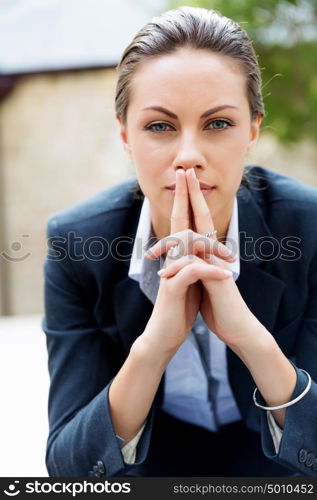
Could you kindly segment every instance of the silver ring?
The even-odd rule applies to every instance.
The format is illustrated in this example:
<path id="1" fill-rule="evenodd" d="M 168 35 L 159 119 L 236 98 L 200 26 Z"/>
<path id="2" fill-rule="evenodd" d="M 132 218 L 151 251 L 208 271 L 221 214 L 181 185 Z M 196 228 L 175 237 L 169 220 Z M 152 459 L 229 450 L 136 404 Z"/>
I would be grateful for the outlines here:
<path id="1" fill-rule="evenodd" d="M 210 231 L 204 234 L 205 238 L 206 237 L 214 236 L 217 232 L 216 228 L 215 230 Z"/>
<path id="2" fill-rule="evenodd" d="M 169 249 L 167 255 L 170 258 L 175 258 L 179 257 L 179 245 L 177 244 Z"/>

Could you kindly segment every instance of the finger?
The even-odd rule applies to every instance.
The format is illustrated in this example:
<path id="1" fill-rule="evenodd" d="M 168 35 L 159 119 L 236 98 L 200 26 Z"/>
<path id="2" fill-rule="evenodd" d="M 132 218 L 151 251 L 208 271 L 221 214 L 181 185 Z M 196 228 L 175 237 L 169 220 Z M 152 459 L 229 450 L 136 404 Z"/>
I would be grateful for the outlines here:
<path id="1" fill-rule="evenodd" d="M 203 262 L 201 263 L 194 263 L 190 265 L 186 265 L 181 268 L 174 276 L 168 278 L 162 277 L 161 278 L 165 286 L 168 286 L 171 293 L 174 297 L 178 296 L 183 297 L 188 290 L 189 286 L 199 281 L 208 281 L 213 280 L 218 283 L 221 281 L 227 281 L 223 276 L 219 279 L 221 269 L 216 266 L 212 266 Z"/>
<path id="2" fill-rule="evenodd" d="M 163 254 L 167 252 L 174 247 L 177 247 L 177 253 L 181 252 L 182 256 L 185 253 L 184 248 L 184 242 L 186 231 L 180 231 L 182 232 L 175 233 L 163 238 L 145 252 L 145 257 L 149 259 L 153 259 L 157 258 Z"/>
<path id="3" fill-rule="evenodd" d="M 159 241 L 148 250 L 145 256 L 150 259 L 154 259 L 167 252 L 172 248 L 175 247 L 175 252 L 172 253 L 172 258 L 176 258 L 188 254 L 212 254 L 233 263 L 235 258 L 227 247 L 217 240 L 209 238 L 203 235 L 198 234 L 191 230 L 186 230 L 169 236 Z"/>
<path id="4" fill-rule="evenodd" d="M 164 262 L 163 267 L 165 268 L 168 266 L 177 259 L 181 258 L 180 257 L 179 251 L 179 247 L 177 244 L 176 246 L 172 246 L 167 252 L 165 261 Z"/>
<path id="5" fill-rule="evenodd" d="M 227 262 L 226 263 L 223 259 L 219 259 L 217 256 L 209 255 L 211 256 L 206 255 L 204 256 L 204 260 L 207 264 L 211 264 L 216 265 L 221 268 L 224 269 L 229 269 L 229 266 Z"/>
<path id="6" fill-rule="evenodd" d="M 177 169 L 176 172 L 176 186 L 175 190 L 174 201 L 171 216 L 171 222 L 170 233 L 172 234 L 189 228 L 189 206 L 188 191 L 185 172 L 183 169 Z"/>
<path id="7" fill-rule="evenodd" d="M 191 254 L 198 255 L 203 257 L 207 257 L 211 254 L 227 261 L 232 262 L 236 259 L 235 258 L 227 247 L 216 239 L 211 239 L 203 235 L 197 233 L 193 233 L 192 237 L 189 242 L 184 244 L 184 250 L 186 254 Z"/>
<path id="8" fill-rule="evenodd" d="M 216 265 L 211 264 L 207 264 L 205 261 L 194 255 L 187 255 L 182 257 L 176 261 L 169 264 L 167 268 L 159 270 L 157 274 L 161 277 L 168 278 L 175 276 L 182 269 L 187 266 L 191 266 L 191 273 L 194 273 L 194 275 L 199 275 L 201 279 L 208 277 L 209 278 L 220 279 L 218 280 L 226 279 L 233 276 L 233 274 L 230 270 L 222 268 Z"/>
<path id="9" fill-rule="evenodd" d="M 215 230 L 215 228 L 212 217 L 204 196 L 201 191 L 198 179 L 196 177 L 195 169 L 189 169 L 186 173 L 186 178 L 188 185 L 190 200 L 194 215 L 195 227 L 197 232 L 204 235 L 209 232 Z M 213 251 L 213 254 L 222 258 L 226 253 L 225 249 L 227 249 L 227 246 L 218 241 L 216 235 L 213 235 L 208 237 L 209 239 L 221 245 L 219 253 Z M 234 262 L 237 258 L 228 250 L 229 255 L 231 255 L 230 261 Z M 219 262 L 219 265 L 224 265 L 224 263 Z"/>
<path id="10" fill-rule="evenodd" d="M 188 186 L 190 201 L 193 212 L 195 224 L 195 228 L 197 233 L 204 234 L 215 229 L 211 213 L 205 199 L 203 194 L 201 191 L 198 179 L 196 178 L 196 174 L 194 168 L 191 168 L 186 171 L 186 178 Z M 216 240 L 216 235 L 209 237 Z"/>

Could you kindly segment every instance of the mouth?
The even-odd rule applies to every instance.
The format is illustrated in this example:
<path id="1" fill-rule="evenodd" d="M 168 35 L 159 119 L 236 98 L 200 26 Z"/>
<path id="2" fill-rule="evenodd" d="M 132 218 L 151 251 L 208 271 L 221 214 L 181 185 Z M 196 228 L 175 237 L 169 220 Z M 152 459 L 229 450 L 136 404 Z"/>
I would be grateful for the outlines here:
<path id="1" fill-rule="evenodd" d="M 200 181 L 199 183 L 201 192 L 206 196 L 210 194 L 215 188 L 215 186 L 211 186 L 207 184 Z M 167 190 L 171 192 L 171 194 L 175 194 L 176 187 L 175 183 L 166 187 Z"/>

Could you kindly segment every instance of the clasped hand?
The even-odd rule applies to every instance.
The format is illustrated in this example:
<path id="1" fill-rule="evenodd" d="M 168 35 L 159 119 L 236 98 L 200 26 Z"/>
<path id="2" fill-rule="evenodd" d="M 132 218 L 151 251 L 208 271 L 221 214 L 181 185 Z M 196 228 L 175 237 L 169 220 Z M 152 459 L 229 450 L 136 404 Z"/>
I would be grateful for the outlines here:
<path id="1" fill-rule="evenodd" d="M 230 271 L 228 263 L 235 260 L 228 248 L 217 240 L 216 236 L 207 237 L 203 236 L 214 229 L 213 219 L 197 179 L 193 167 L 185 172 L 182 168 L 176 171 L 176 182 L 175 195 L 171 217 L 171 235 L 158 241 L 148 252 L 146 256 L 151 259 L 158 258 L 161 254 L 166 254 L 164 268 L 159 272 L 161 280 L 157 300 L 164 303 L 164 295 L 168 295 L 167 300 L 173 300 L 176 315 L 181 309 L 177 305 L 180 301 L 184 301 L 185 325 L 182 317 L 178 318 L 180 325 L 184 324 L 185 332 L 178 331 L 176 344 L 182 342 L 192 326 L 199 311 L 210 330 L 229 346 L 238 347 L 240 342 L 245 341 L 250 329 L 250 325 L 256 325 L 258 321 L 248 308 L 241 296 Z M 165 301 L 165 308 L 169 307 Z"/>

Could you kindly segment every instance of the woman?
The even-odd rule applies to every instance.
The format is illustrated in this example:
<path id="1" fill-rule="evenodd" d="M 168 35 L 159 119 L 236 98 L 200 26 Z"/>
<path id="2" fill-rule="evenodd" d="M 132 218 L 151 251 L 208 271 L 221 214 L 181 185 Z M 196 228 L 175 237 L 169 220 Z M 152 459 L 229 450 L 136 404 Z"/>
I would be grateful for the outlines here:
<path id="1" fill-rule="evenodd" d="M 317 475 L 317 430 L 315 413 L 317 397 L 317 306 L 316 229 L 310 223 L 317 209 L 317 190 L 261 167 L 244 168 L 245 157 L 257 140 L 263 113 L 260 72 L 257 59 L 247 35 L 236 23 L 211 10 L 184 7 L 164 13 L 144 27 L 125 50 L 118 68 L 116 108 L 122 142 L 134 162 L 138 183 L 134 178 L 51 217 L 48 224 L 50 251 L 45 264 L 45 317 L 42 325 L 47 337 L 51 383 L 49 399 L 50 432 L 46 460 L 50 476 L 268 476 Z"/>

